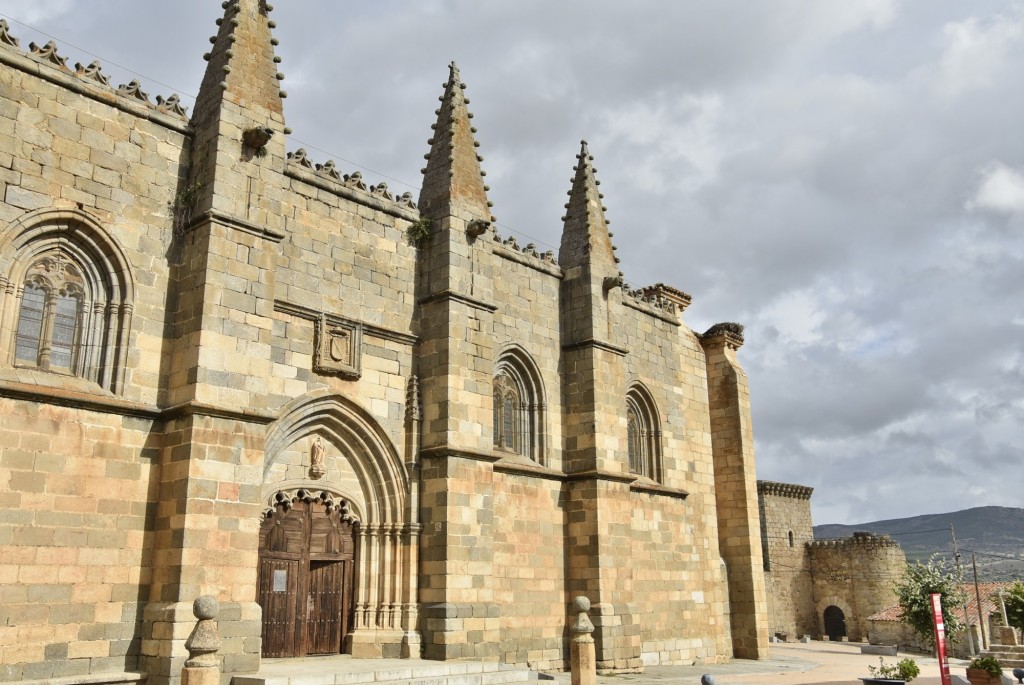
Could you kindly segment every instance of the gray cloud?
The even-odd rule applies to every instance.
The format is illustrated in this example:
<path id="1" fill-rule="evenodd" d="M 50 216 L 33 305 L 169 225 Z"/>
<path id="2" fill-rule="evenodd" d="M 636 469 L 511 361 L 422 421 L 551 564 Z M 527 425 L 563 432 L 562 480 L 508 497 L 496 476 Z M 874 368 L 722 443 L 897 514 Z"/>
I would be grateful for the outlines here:
<path id="1" fill-rule="evenodd" d="M 811 1 L 684 3 L 527 0 L 515 3 L 438 0 L 417 3 L 301 1 L 276 8 L 292 148 L 307 145 L 318 162 L 334 156 L 342 169 L 358 163 L 372 182 L 383 175 L 415 185 L 448 60 L 458 60 L 471 100 L 497 216 L 504 227 L 557 246 L 562 208 L 580 137 L 590 141 L 627 280 L 638 285 L 665 280 L 695 295 L 686 320 L 698 330 L 723 319 L 747 323 L 747 343 L 739 354 L 751 378 L 760 477 L 814 485 L 816 520 L 852 522 L 991 504 L 1018 505 L 1024 410 L 1024 239 L 1024 91 L 1017 82 L 1024 67 L 1024 3 L 944 0 L 871 1 L 840 4 Z M 167 3 L 0 0 L 0 12 L 52 33 L 74 61 L 88 58 L 68 45 L 98 53 L 117 83 L 133 77 L 115 63 L 139 72 L 150 93 L 196 93 L 219 4 L 196 0 Z M 15 24 L 12 31 L 26 42 L 40 36 Z"/>

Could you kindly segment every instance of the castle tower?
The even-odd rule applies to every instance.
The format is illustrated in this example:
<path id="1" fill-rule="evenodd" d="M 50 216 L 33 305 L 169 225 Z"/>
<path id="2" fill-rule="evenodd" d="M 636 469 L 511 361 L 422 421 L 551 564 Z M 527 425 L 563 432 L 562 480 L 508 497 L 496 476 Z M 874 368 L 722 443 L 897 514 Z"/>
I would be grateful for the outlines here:
<path id="1" fill-rule="evenodd" d="M 759 480 L 757 483 L 764 569 L 766 578 L 769 621 L 769 629 L 772 635 L 784 635 L 786 640 L 794 640 L 801 636 L 817 634 L 814 606 L 809 546 L 813 539 L 813 531 L 810 502 L 813 488 L 800 485 Z"/>
<path id="2" fill-rule="evenodd" d="M 418 373 L 424 406 L 421 457 L 421 517 L 424 528 L 421 543 L 421 598 L 425 616 L 425 657 L 437 659 L 468 658 L 491 660 L 498 658 L 498 607 L 493 600 L 493 456 L 491 427 L 494 362 L 492 274 L 482 259 L 479 238 L 489 227 L 491 216 L 465 90 L 456 65 L 452 62 L 433 129 L 419 204 L 422 216 L 430 222 L 430 233 L 421 245 L 417 268 L 419 347 Z M 474 580 L 468 585 L 464 582 L 467 574 Z"/>
<path id="3" fill-rule="evenodd" d="M 222 483 L 250 483 L 262 468 L 264 439 L 266 379 L 272 374 L 270 357 L 277 245 L 283 238 L 284 217 L 277 206 L 284 164 L 284 121 L 269 5 L 265 0 L 232 0 L 224 3 L 224 14 L 207 58 L 209 63 L 195 106 L 188 178 L 181 179 L 175 210 L 184 218 L 176 228 L 172 296 L 167 307 L 174 315 L 166 403 L 178 408 L 166 424 L 156 520 L 154 578 L 144 617 L 143 638 L 187 634 L 186 624 L 192 624 L 191 602 L 201 594 L 213 594 L 221 601 L 221 617 L 239 620 L 244 632 L 225 656 L 233 670 L 249 670 L 259 665 L 260 607 L 254 602 L 259 534 L 254 526 L 238 526 L 238 521 L 260 521 L 260 487 L 221 487 Z M 142 652 L 153 683 L 175 678 L 187 654 L 179 645 L 173 650 L 159 649 L 155 639 Z M 244 326 L 238 323 L 238 312 L 245 312 Z"/>
<path id="4" fill-rule="evenodd" d="M 748 379 L 736 357 L 736 351 L 743 343 L 742 326 L 734 323 L 721 323 L 713 326 L 700 337 L 706 356 L 720 550 L 727 566 L 733 647 L 736 658 L 766 659 L 768 642 L 767 605 L 760 538 Z"/>
<path id="5" fill-rule="evenodd" d="M 894 581 L 902 576 L 906 569 L 906 557 L 900 545 L 887 535 L 879 535 L 868 532 L 855 532 L 851 537 L 831 540 L 817 540 L 808 545 L 808 552 L 813 573 L 813 602 L 816 624 L 815 634 L 853 641 L 863 640 L 868 634 L 868 617 L 897 603 Z"/>
<path id="6" fill-rule="evenodd" d="M 598 668 L 632 669 L 640 667 L 639 617 L 632 598 L 632 582 L 628 574 L 630 550 L 629 529 L 617 524 L 624 511 L 629 511 L 631 475 L 625 453 L 626 448 L 624 410 L 626 390 L 625 349 L 618 344 L 613 319 L 621 293 L 621 280 L 587 143 L 582 142 L 566 209 L 559 259 L 564 275 L 560 290 L 564 412 L 565 470 L 569 475 L 567 546 L 570 554 L 568 586 L 571 594 L 584 594 L 593 602 L 594 635 Z"/>

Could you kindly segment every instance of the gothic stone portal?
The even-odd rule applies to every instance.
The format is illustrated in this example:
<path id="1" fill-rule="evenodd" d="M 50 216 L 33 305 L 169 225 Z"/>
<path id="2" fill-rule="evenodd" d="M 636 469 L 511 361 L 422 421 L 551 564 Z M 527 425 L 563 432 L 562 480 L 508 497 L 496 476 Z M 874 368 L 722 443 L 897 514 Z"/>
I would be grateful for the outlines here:
<path id="1" fill-rule="evenodd" d="M 258 600 L 263 611 L 262 652 L 263 657 L 289 657 L 340 653 L 351 625 L 354 551 L 353 522 L 345 516 L 345 510 L 319 498 L 301 497 L 296 498 L 278 497 L 278 503 L 262 522 L 260 533 Z"/>

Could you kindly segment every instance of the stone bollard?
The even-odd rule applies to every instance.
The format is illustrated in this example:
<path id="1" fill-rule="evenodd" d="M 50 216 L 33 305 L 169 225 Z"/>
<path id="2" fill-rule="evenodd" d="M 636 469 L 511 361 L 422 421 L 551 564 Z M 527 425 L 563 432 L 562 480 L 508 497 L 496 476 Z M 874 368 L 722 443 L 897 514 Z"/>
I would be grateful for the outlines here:
<path id="1" fill-rule="evenodd" d="M 584 596 L 578 596 L 573 601 L 573 611 L 578 614 L 570 629 L 573 634 L 570 657 L 571 685 L 596 685 L 596 659 L 594 639 L 591 634 L 594 630 L 594 626 L 587 613 L 591 605 L 589 599 Z"/>
<path id="2" fill-rule="evenodd" d="M 216 618 L 219 612 L 219 603 L 214 596 L 204 595 L 196 599 L 193 604 L 193 612 L 198 621 L 185 644 L 190 656 L 186 661 L 181 676 L 181 685 L 220 685 L 220 659 L 217 653 L 222 644 L 218 632 Z"/>
<path id="3" fill-rule="evenodd" d="M 710 674 L 703 674 L 701 677 L 701 685 L 715 685 L 715 678 Z"/>

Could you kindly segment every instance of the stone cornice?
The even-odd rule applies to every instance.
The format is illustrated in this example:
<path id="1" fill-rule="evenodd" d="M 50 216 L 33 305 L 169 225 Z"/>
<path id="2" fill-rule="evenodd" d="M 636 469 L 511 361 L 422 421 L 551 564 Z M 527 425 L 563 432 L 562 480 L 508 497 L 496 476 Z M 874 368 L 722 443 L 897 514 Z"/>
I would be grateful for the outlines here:
<path id="1" fill-rule="evenodd" d="M 278 416 L 268 412 L 260 412 L 235 408 L 220 407 L 197 402 L 190 401 L 170 407 L 164 410 L 162 415 L 164 419 L 170 420 L 186 416 L 202 416 L 242 421 L 247 423 L 264 424 L 272 423 Z"/>
<path id="2" fill-rule="evenodd" d="M 527 463 L 507 458 L 502 458 L 494 464 L 494 471 L 520 476 L 541 478 L 558 481 L 562 482 L 566 480 L 566 476 L 563 472 L 554 470 L 535 463 Z"/>
<path id="3" fill-rule="evenodd" d="M 732 322 L 725 322 L 715 324 L 708 329 L 705 333 L 699 336 L 701 343 L 705 348 L 723 346 L 733 349 L 737 349 L 743 345 L 744 341 L 744 327 L 740 324 Z"/>
<path id="4" fill-rule="evenodd" d="M 285 175 L 295 180 L 303 182 L 342 198 L 407 221 L 414 222 L 418 221 L 421 216 L 417 209 L 402 206 L 394 201 L 373 195 L 366 191 L 346 186 L 344 182 L 327 175 L 317 173 L 294 159 L 289 159 L 286 164 Z"/>
<path id="5" fill-rule="evenodd" d="M 661 320 L 674 326 L 681 326 L 680 322 L 677 317 L 664 311 L 659 309 L 653 305 L 639 300 L 624 293 L 622 299 L 622 304 L 630 308 Z"/>
<path id="6" fill-rule="evenodd" d="M 273 422 L 277 418 L 274 414 L 221 407 L 194 402 L 188 402 L 170 407 L 160 407 L 123 399 L 106 393 L 97 386 L 94 392 L 4 380 L 0 380 L 0 397 L 89 411 L 161 421 L 171 420 L 185 416 L 207 416 L 242 421 L 247 423 L 266 424 Z"/>
<path id="7" fill-rule="evenodd" d="M 495 242 L 493 245 L 493 253 L 499 257 L 528 267 L 559 279 L 565 278 L 562 269 L 555 263 L 545 262 L 542 258 L 530 255 L 521 251 L 517 251 L 504 244 Z"/>
<path id="8" fill-rule="evenodd" d="M 483 311 L 492 312 L 497 311 L 497 306 L 474 297 L 447 289 L 427 296 L 419 300 L 418 304 L 422 305 L 445 301 L 454 301 Z"/>
<path id="9" fill-rule="evenodd" d="M 628 349 L 617 346 L 605 341 L 602 341 L 592 338 L 587 339 L 565 344 L 561 347 L 565 351 L 569 351 L 586 348 L 594 348 L 609 352 L 621 356 L 628 354 Z"/>
<path id="10" fill-rule="evenodd" d="M 692 302 L 692 296 L 685 292 L 663 283 L 658 283 L 643 289 L 643 290 L 659 296 L 674 303 L 680 312 L 684 311 Z"/>
<path id="11" fill-rule="evenodd" d="M 0 63 L 50 82 L 60 87 L 84 96 L 96 101 L 188 136 L 193 136 L 194 129 L 179 115 L 163 112 L 148 103 L 121 95 L 113 88 L 98 81 L 93 82 L 87 81 L 68 68 L 46 63 L 34 58 L 12 46 L 0 46 Z"/>
<path id="12" fill-rule="evenodd" d="M 187 227 L 188 231 L 200 225 L 208 223 L 215 223 L 262 238 L 274 243 L 279 243 L 285 239 L 286 235 L 272 229 L 231 216 L 215 210 L 211 210 L 200 214 L 194 217 Z"/>
<path id="13" fill-rule="evenodd" d="M 357 320 L 328 313 L 323 313 L 331 320 L 354 324 L 361 326 L 364 334 L 373 337 L 392 341 L 411 346 L 416 345 L 420 340 L 414 335 Z M 322 312 L 302 305 L 282 300 L 274 300 L 274 311 L 287 314 L 312 321 L 318 320 L 321 316 Z"/>
<path id="14" fill-rule="evenodd" d="M 163 411 L 157 406 L 123 399 L 108 393 L 96 386 L 94 391 L 80 390 L 64 387 L 50 386 L 5 380 L 0 380 L 0 396 L 18 400 L 24 400 L 76 409 L 156 420 L 163 419 Z M 73 382 L 78 379 L 69 379 Z"/>
<path id="15" fill-rule="evenodd" d="M 809 500 L 813 492 L 812 487 L 795 484 L 769 481 L 763 480 L 757 480 L 757 490 L 759 495 L 771 495 L 789 497 Z"/>
<path id="16" fill-rule="evenodd" d="M 489 451 L 478 450 L 470 448 L 459 448 L 442 445 L 442 446 L 421 449 L 419 455 L 421 460 L 445 458 L 453 457 L 458 458 L 489 462 L 493 463 L 498 461 L 503 457 L 500 453 Z"/>
<path id="17" fill-rule="evenodd" d="M 572 482 L 590 480 L 600 480 L 623 483 L 632 485 L 639 477 L 635 474 L 609 471 L 597 469 L 593 469 L 566 474 L 566 480 Z"/>
<path id="18" fill-rule="evenodd" d="M 683 489 L 673 488 L 645 479 L 639 478 L 631 484 L 631 490 L 635 492 L 641 492 L 646 494 L 657 495 L 685 500 L 689 496 L 689 492 Z"/>

